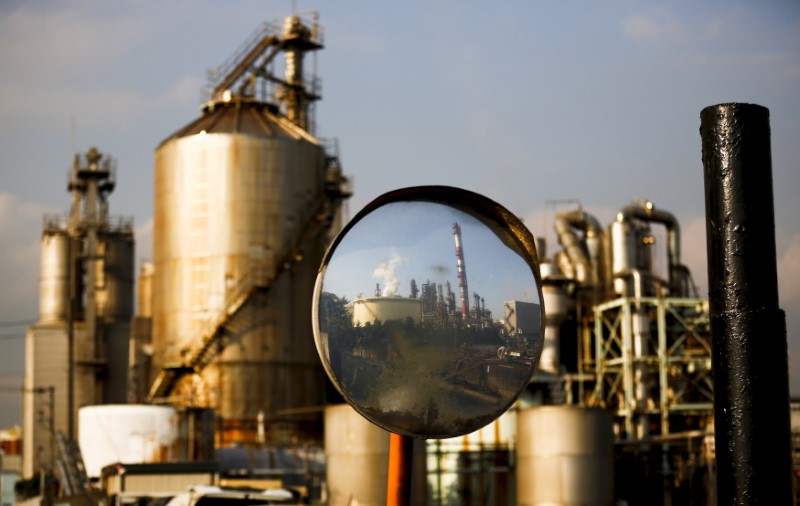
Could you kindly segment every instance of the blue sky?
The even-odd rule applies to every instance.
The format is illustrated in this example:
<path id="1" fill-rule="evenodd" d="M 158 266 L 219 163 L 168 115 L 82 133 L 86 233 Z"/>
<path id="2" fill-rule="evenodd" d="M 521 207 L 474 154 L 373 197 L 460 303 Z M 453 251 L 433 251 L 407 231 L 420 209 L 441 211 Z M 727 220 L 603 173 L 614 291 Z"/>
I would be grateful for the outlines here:
<path id="1" fill-rule="evenodd" d="M 552 200 L 574 199 L 607 226 L 617 211 L 635 199 L 648 199 L 676 216 L 682 225 L 682 258 L 706 293 L 704 202 L 699 116 L 704 107 L 724 102 L 753 102 L 770 108 L 780 300 L 787 314 L 792 394 L 800 395 L 800 146 L 800 3 L 795 1 L 543 2 L 412 1 L 408 2 L 229 0 L 13 1 L 0 2 L 0 274 L 0 323 L 37 318 L 38 254 L 42 213 L 67 210 L 66 175 L 73 153 L 95 146 L 118 160 L 118 185 L 111 197 L 111 213 L 135 218 L 139 259 L 151 258 L 153 154 L 159 142 L 199 115 L 200 93 L 208 69 L 222 63 L 261 22 L 283 18 L 296 8 L 319 10 L 326 48 L 317 55 L 324 100 L 317 105 L 318 136 L 339 139 L 342 165 L 355 184 L 351 215 L 381 193 L 400 187 L 424 184 L 448 184 L 484 193 L 524 219 L 535 234 L 551 236 Z M 21 385 L 24 327 L 0 326 L 0 428 L 17 422 L 20 396 L 12 390 Z"/>
<path id="2" fill-rule="evenodd" d="M 503 318 L 503 303 L 510 300 L 540 303 L 539 290 L 530 267 L 519 255 L 509 248 L 485 225 L 470 215 L 446 206 L 425 202 L 400 202 L 390 204 L 374 211 L 357 223 L 337 246 L 330 259 L 325 274 L 322 290 L 331 292 L 350 301 L 357 296 L 372 297 L 377 283 L 385 295 L 410 296 L 410 279 L 415 279 L 420 291 L 423 284 L 429 282 L 442 286 L 445 298 L 447 294 L 446 282 L 456 295 L 456 305 L 461 307 L 453 228 L 453 223 L 459 223 L 469 295 L 468 307 L 473 307 L 473 294 L 480 294 L 495 320 Z"/>

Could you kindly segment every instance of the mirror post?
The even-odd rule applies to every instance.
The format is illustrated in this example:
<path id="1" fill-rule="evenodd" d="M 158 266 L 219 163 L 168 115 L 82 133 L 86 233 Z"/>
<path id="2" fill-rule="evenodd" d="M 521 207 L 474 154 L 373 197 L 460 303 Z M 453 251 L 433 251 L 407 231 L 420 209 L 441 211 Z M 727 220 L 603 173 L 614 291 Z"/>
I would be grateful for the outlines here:
<path id="1" fill-rule="evenodd" d="M 409 506 L 411 493 L 411 470 L 413 454 L 413 438 L 395 433 L 390 433 L 389 461 L 387 489 L 387 498 L 386 502 L 387 506 Z"/>

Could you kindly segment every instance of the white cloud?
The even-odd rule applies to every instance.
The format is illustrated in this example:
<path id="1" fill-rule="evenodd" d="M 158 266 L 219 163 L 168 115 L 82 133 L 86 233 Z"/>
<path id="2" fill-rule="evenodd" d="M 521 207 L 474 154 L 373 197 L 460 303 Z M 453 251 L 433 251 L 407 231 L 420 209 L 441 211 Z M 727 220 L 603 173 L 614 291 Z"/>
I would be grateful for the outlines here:
<path id="1" fill-rule="evenodd" d="M 52 77 L 65 73 L 78 75 L 85 71 L 93 72 L 96 68 L 110 63 L 122 57 L 139 42 L 147 40 L 150 35 L 150 24 L 141 14 L 120 16 L 103 16 L 101 5 L 88 5 L 84 2 L 66 2 L 51 5 L 45 10 L 33 4 L 24 4 L 0 20 L 0 43 L 5 48 L 0 55 L 0 63 L 5 68 L 11 66 L 34 77 Z"/>
<path id="2" fill-rule="evenodd" d="M 708 297 L 708 292 L 707 245 L 706 238 L 706 226 L 705 217 L 699 217 L 682 225 L 681 232 L 681 261 L 689 270 L 701 297 Z"/>
<path id="3" fill-rule="evenodd" d="M 345 26 L 334 22 L 326 27 L 325 33 L 330 34 L 331 40 L 325 40 L 326 45 L 335 46 L 338 51 L 342 51 L 354 55 L 371 56 L 383 54 L 386 49 L 385 38 L 373 31 L 365 31 L 363 25 L 352 24 Z"/>
<path id="4" fill-rule="evenodd" d="M 25 126 L 52 123 L 54 118 L 65 119 L 76 115 L 82 129 L 100 128 L 122 131 L 131 123 L 168 107 L 196 106 L 199 102 L 202 79 L 195 77 L 166 75 L 162 79 L 173 79 L 155 90 L 143 91 L 135 83 L 136 72 L 149 72 L 150 68 L 139 62 L 119 68 L 144 45 L 157 35 L 158 21 L 147 16 L 148 9 L 131 10 L 122 5 L 108 10 L 103 2 L 83 1 L 52 4 L 45 9 L 35 4 L 24 4 L 9 14 L 0 18 L 0 68 L 4 68 L 4 78 L 0 80 L 0 113 L 6 123 Z"/>
<path id="5" fill-rule="evenodd" d="M 38 311 L 37 298 L 38 294 L 39 256 L 39 243 L 41 235 L 43 214 L 54 211 L 35 203 L 22 202 L 11 194 L 0 192 L 0 238 L 0 258 L 4 258 L 0 265 L 0 286 L 13 288 L 0 291 L 0 319 L 12 321 L 36 318 Z"/>
<path id="6" fill-rule="evenodd" d="M 151 216 L 146 222 L 140 225 L 135 228 L 135 235 L 137 258 L 141 261 L 152 262 L 153 248 L 153 224 L 154 220 Z"/>
<path id="7" fill-rule="evenodd" d="M 94 128 L 124 130 L 133 122 L 144 118 L 167 107 L 179 108 L 183 105 L 195 105 L 199 103 L 200 91 L 203 81 L 197 77 L 185 76 L 171 86 L 154 95 L 149 95 L 133 90 L 115 86 L 102 87 L 71 87 L 53 88 L 46 84 L 38 85 L 26 85 L 21 82 L 0 82 L 0 96 L 15 98 L 4 101 L 0 108 L 6 122 L 33 124 L 58 118 L 69 118 L 79 111 L 78 118 L 81 128 Z"/>
<path id="8" fill-rule="evenodd" d="M 790 387 L 793 395 L 800 395 L 800 234 L 796 234 L 779 242 L 784 245 L 777 253 L 778 284 L 779 294 L 779 305 L 786 315 L 789 366 L 789 370 L 791 383 Z"/>
<path id="9" fill-rule="evenodd" d="M 735 24 L 741 19 L 747 17 L 746 13 L 740 8 L 735 8 L 726 10 L 707 22 L 705 28 L 705 35 L 710 38 L 717 38 L 731 35 L 736 29 Z"/>
<path id="10" fill-rule="evenodd" d="M 670 12 L 664 9 L 660 9 L 648 14 L 631 14 L 622 21 L 622 29 L 624 34 L 634 40 L 655 44 L 669 43 L 684 40 L 685 34 L 676 17 Z"/>
<path id="11" fill-rule="evenodd" d="M 786 246 L 782 251 L 778 251 L 778 256 L 777 265 L 779 278 L 778 282 L 781 306 L 787 307 L 800 308 L 800 234 L 795 234 L 794 236 L 785 241 Z"/>

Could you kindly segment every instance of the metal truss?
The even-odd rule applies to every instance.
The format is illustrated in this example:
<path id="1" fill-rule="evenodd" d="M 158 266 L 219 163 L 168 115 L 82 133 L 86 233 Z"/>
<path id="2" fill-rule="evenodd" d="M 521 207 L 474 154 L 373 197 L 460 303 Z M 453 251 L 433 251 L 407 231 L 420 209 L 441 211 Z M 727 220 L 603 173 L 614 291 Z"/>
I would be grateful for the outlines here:
<path id="1" fill-rule="evenodd" d="M 682 431 L 695 426 L 690 423 L 675 423 L 693 417 L 709 417 L 713 411 L 713 389 L 711 373 L 711 350 L 708 299 L 688 298 L 621 297 L 594 307 L 594 356 L 584 371 L 595 375 L 595 387 L 588 400 L 589 405 L 600 406 L 611 409 L 622 423 L 626 439 L 636 439 L 635 425 L 644 420 L 650 434 L 660 430 L 660 436 L 667 436 L 676 429 Z"/>

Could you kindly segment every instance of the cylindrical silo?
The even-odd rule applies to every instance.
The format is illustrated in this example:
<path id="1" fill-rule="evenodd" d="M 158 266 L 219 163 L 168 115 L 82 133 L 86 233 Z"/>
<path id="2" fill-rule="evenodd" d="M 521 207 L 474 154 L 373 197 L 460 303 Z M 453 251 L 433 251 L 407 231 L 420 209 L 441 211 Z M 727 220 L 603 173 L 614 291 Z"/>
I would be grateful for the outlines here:
<path id="1" fill-rule="evenodd" d="M 138 280 L 138 307 L 136 312 L 137 316 L 148 318 L 152 317 L 152 281 L 154 270 L 153 264 L 150 262 L 145 262 L 141 265 Z"/>
<path id="2" fill-rule="evenodd" d="M 325 409 L 325 435 L 326 477 L 328 493 L 328 502 L 330 506 L 355 504 L 364 505 L 385 505 L 387 489 L 389 445 L 389 433 L 368 421 L 347 404 L 328 405 Z"/>
<path id="3" fill-rule="evenodd" d="M 324 195 L 325 153 L 317 140 L 265 104 L 237 98 L 230 102 L 217 102 L 206 107 L 202 116 L 163 142 L 157 149 L 155 161 L 154 259 L 152 319 L 155 374 L 165 365 L 180 363 L 187 352 L 191 354 L 215 327 L 232 302 L 260 281 L 269 286 L 249 307 L 230 322 L 228 345 L 202 373 L 222 421 L 223 443 L 257 438 L 259 412 L 265 413 L 267 438 L 279 424 L 281 434 L 287 434 L 287 424 L 301 430 L 313 426 L 318 430 L 322 417 L 308 408 L 324 405 L 324 376 L 314 344 L 310 319 L 313 288 L 318 267 L 329 239 L 323 226 L 314 227 Z"/>
<path id="4" fill-rule="evenodd" d="M 44 323 L 66 321 L 68 317 L 69 301 L 69 258 L 70 238 L 66 230 L 45 230 L 41 242 L 41 248 L 39 322 Z"/>
<path id="5" fill-rule="evenodd" d="M 135 251 L 133 234 L 120 231 L 101 233 L 100 240 L 100 248 L 103 252 L 102 257 L 103 274 L 102 278 L 103 288 L 100 292 L 104 294 L 104 302 L 101 313 L 106 323 L 118 322 L 127 324 L 133 316 L 134 276 Z"/>
<path id="6" fill-rule="evenodd" d="M 614 465 L 612 415 L 606 410 L 573 406 L 544 406 L 519 411 L 517 429 L 518 436 L 517 457 L 517 504 L 523 505 L 574 506 L 607 506 L 613 503 L 613 469 Z"/>

